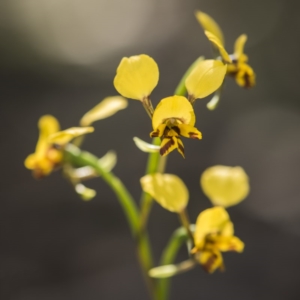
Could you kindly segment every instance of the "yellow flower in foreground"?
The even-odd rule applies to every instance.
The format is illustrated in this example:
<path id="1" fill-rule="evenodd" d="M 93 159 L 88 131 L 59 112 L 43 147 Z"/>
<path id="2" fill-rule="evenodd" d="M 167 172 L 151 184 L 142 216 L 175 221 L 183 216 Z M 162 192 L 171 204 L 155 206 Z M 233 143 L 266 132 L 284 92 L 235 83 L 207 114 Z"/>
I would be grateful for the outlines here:
<path id="1" fill-rule="evenodd" d="M 202 139 L 202 134 L 194 127 L 195 121 L 195 116 L 193 108 L 191 104 L 185 97 L 181 96 L 173 96 L 162 99 L 157 106 L 154 112 L 152 120 L 153 131 L 150 134 L 151 137 L 161 137 L 162 141 L 160 149 L 160 153 L 163 157 L 175 149 L 184 157 L 184 147 L 180 137 L 181 136 L 194 139 Z"/>
<path id="2" fill-rule="evenodd" d="M 143 191 L 149 193 L 161 206 L 170 211 L 178 213 L 182 212 L 185 208 L 188 202 L 189 195 L 188 190 L 183 181 L 176 175 L 168 174 L 155 173 L 155 174 L 146 175 L 140 179 Z"/>
<path id="3" fill-rule="evenodd" d="M 216 205 L 227 207 L 237 204 L 246 198 L 250 190 L 248 177 L 243 168 L 239 167 L 231 167 L 218 165 L 209 168 L 204 171 L 200 179 L 200 183 L 203 191 L 215 206 Z"/>
<path id="4" fill-rule="evenodd" d="M 207 37 L 213 45 L 213 47 L 219 51 L 223 61 L 228 64 L 227 74 L 234 77 L 238 85 L 245 88 L 249 88 L 255 86 L 255 74 L 252 68 L 248 64 L 248 57 L 244 53 L 244 46 L 247 40 L 247 36 L 243 34 L 239 37 L 237 39 L 234 46 L 234 52 L 232 55 L 228 55 L 227 51 L 225 49 L 225 45 L 222 31 L 216 22 L 209 16 L 201 11 L 196 11 L 196 17 L 200 24 L 204 30 Z"/>
<path id="5" fill-rule="evenodd" d="M 128 58 L 126 57 L 123 58 L 118 66 L 116 75 L 114 79 L 114 85 L 117 91 L 124 97 L 133 99 L 143 101 L 149 97 L 152 91 L 156 86 L 158 82 L 159 78 L 159 71 L 158 67 L 156 63 L 152 58 L 147 55 L 141 54 L 143 55 L 132 56 Z"/>
<path id="6" fill-rule="evenodd" d="M 207 209 L 200 213 L 197 219 L 194 236 L 195 247 L 191 250 L 194 255 L 195 253 L 195 257 L 206 271 L 210 273 L 214 272 L 217 269 L 224 270 L 223 258 L 221 252 L 233 251 L 238 252 L 242 252 L 244 248 L 244 243 L 238 238 L 234 236 L 234 228 L 229 216 L 225 209 L 221 207 L 213 207 L 215 208 Z"/>
<path id="7" fill-rule="evenodd" d="M 59 131 L 60 128 L 59 123 L 56 118 L 50 115 L 45 115 L 40 118 L 38 124 L 39 129 L 40 133 L 35 153 L 31 154 L 26 158 L 25 162 L 25 167 L 33 171 L 33 175 L 37 178 L 41 178 L 50 174 L 55 168 L 59 166 L 63 158 L 63 154 L 61 148 L 63 146 L 74 138 L 93 131 L 94 129 L 91 127 L 74 127 L 63 131 Z"/>

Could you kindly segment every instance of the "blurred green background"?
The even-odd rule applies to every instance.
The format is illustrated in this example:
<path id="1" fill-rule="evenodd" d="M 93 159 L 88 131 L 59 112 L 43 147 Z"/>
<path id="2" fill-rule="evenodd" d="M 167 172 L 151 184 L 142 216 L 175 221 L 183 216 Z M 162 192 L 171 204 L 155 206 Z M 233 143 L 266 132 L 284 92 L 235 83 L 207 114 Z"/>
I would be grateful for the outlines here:
<path id="1" fill-rule="evenodd" d="M 217 164 L 243 166 L 251 179 L 251 194 L 242 204 L 229 209 L 237 234 L 247 245 L 242 255 L 225 254 L 226 272 L 207 275 L 200 267 L 174 278 L 171 299 L 178 300 L 190 297 L 195 299 L 268 300 L 282 299 L 289 300 L 300 299 L 299 271 L 300 265 L 300 104 L 300 84 L 299 1 L 293 0 L 163 0 L 0 0 L 0 17 L 1 181 L 1 199 L 0 203 L 1 233 L 0 264 L 1 300 L 51 300 L 148 299 L 135 256 L 135 250 L 126 221 L 113 194 L 100 178 L 87 183 L 98 191 L 97 197 L 90 202 L 81 201 L 59 172 L 37 182 L 23 166 L 24 158 L 34 150 L 38 135 L 37 122 L 42 114 L 52 114 L 59 119 L 63 128 L 77 125 L 82 115 L 106 96 L 117 94 L 112 83 L 116 69 L 122 57 L 145 53 L 156 59 L 160 69 L 160 81 L 152 96 L 155 106 L 162 97 L 171 96 L 179 80 L 189 65 L 200 55 L 211 57 L 210 46 L 194 16 L 194 11 L 198 8 L 215 18 L 224 31 L 228 51 L 241 33 L 248 33 L 246 52 L 257 75 L 257 87 L 245 91 L 228 78 L 219 107 L 213 113 L 206 109 L 207 99 L 197 101 L 195 108 L 197 116 L 197 128 L 203 132 L 203 140 L 199 142 L 185 140 L 186 160 L 174 152 L 169 156 L 167 172 L 178 174 L 190 189 L 189 215 L 194 222 L 200 211 L 211 206 L 199 187 L 199 177 L 205 168 Z M 96 132 L 87 137 L 83 148 L 101 156 L 111 149 L 116 149 L 118 156 L 118 163 L 114 171 L 122 179 L 136 198 L 140 195 L 139 179 L 145 171 L 146 155 L 137 149 L 131 139 L 134 135 L 150 142 L 151 123 L 141 105 L 136 101 L 130 101 L 127 109 L 110 118 L 95 124 Z M 157 261 L 173 230 L 179 226 L 177 216 L 155 205 L 151 214 L 150 233 Z M 185 249 L 181 250 L 178 261 L 186 257 Z"/>

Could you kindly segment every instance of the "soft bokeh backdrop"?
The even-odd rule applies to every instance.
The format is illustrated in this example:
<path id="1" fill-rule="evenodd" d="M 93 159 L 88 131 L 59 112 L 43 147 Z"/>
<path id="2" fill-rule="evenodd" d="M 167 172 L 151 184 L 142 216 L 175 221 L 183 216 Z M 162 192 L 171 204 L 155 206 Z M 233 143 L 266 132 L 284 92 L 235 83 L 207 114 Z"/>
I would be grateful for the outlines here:
<path id="1" fill-rule="evenodd" d="M 198 299 L 267 300 L 276 299 L 295 300 L 300 298 L 299 272 L 300 264 L 300 111 L 299 62 L 300 45 L 296 34 L 300 31 L 299 0 L 163 0 L 2 0 L 0 4 L 1 160 L 1 199 L 0 205 L 1 231 L 0 264 L 1 300 L 148 299 L 135 256 L 135 250 L 124 216 L 113 194 L 101 179 L 91 181 L 89 186 L 98 190 L 98 196 L 90 202 L 81 201 L 59 172 L 37 182 L 23 166 L 24 158 L 34 150 L 37 138 L 37 119 L 44 114 L 54 114 L 60 121 L 63 128 L 76 125 L 81 116 L 106 96 L 116 94 L 112 83 L 116 67 L 123 56 L 147 53 L 156 60 L 160 68 L 160 81 L 152 96 L 155 105 L 161 98 L 171 95 L 181 76 L 189 65 L 200 55 L 210 56 L 210 46 L 194 16 L 194 10 L 200 9 L 214 17 L 224 30 L 228 50 L 240 33 L 247 33 L 249 38 L 245 50 L 257 75 L 257 86 L 251 90 L 242 90 L 231 80 L 227 80 L 222 101 L 215 112 L 206 110 L 207 99 L 196 102 L 197 126 L 205 136 L 201 142 L 185 140 L 186 156 L 184 161 L 177 152 L 170 155 L 167 170 L 180 176 L 189 187 L 191 201 L 188 209 L 191 219 L 195 220 L 199 212 L 210 205 L 199 187 L 199 176 L 206 167 L 218 164 L 243 166 L 251 180 L 251 193 L 247 200 L 238 206 L 229 209 L 237 234 L 247 244 L 243 255 L 225 254 L 226 272 L 207 275 L 200 267 L 174 278 L 171 296 L 172 300 L 191 298 Z M 84 147 L 100 157 L 110 149 L 117 150 L 118 162 L 115 173 L 122 178 L 134 196 L 139 199 L 140 189 L 139 180 L 145 169 L 146 156 L 135 147 L 131 137 L 136 136 L 149 141 L 150 121 L 138 101 L 130 101 L 129 108 L 108 119 L 95 124 L 96 132 L 87 138 Z M 179 225 L 177 217 L 155 205 L 150 223 L 150 234 L 157 260 L 172 231 Z M 187 257 L 184 250 L 179 254 L 178 261 Z"/>

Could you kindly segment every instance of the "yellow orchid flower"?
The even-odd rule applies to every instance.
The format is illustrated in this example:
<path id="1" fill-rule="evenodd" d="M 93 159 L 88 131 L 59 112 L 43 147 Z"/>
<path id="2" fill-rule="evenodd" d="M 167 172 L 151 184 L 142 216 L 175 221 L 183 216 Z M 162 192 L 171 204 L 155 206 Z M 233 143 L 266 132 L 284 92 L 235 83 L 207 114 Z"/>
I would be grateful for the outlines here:
<path id="1" fill-rule="evenodd" d="M 59 131 L 60 127 L 59 123 L 56 118 L 50 115 L 45 115 L 40 118 L 38 124 L 39 129 L 40 133 L 35 153 L 29 155 L 25 160 L 24 164 L 27 169 L 33 170 L 33 175 L 37 178 L 41 178 L 50 174 L 55 168 L 59 166 L 62 160 L 63 156 L 61 147 L 72 140 L 72 139 L 87 133 L 95 131 L 92 127 L 74 127 L 63 131 Z"/>
<path id="2" fill-rule="evenodd" d="M 182 180 L 178 176 L 171 174 L 166 174 L 156 173 L 154 174 L 149 174 L 142 177 L 140 181 L 142 186 L 143 191 L 148 193 L 163 207 L 168 210 L 172 212 L 180 213 L 184 210 L 188 203 L 189 195 L 188 189 Z"/>
<path id="3" fill-rule="evenodd" d="M 234 235 L 234 228 L 229 216 L 225 209 L 222 207 L 215 207 L 213 208 L 207 209 L 200 213 L 197 219 L 194 235 L 195 246 L 191 251 L 195 256 L 196 259 L 208 273 L 212 273 L 217 269 L 224 270 L 224 264 L 221 252 L 233 251 L 238 252 L 242 252 L 244 248 L 244 243 Z"/>
<path id="4" fill-rule="evenodd" d="M 226 207 L 238 204 L 239 203 L 246 198 L 249 193 L 250 188 L 249 185 L 249 179 L 243 168 L 239 167 L 231 167 L 218 165 L 209 168 L 204 171 L 200 178 L 200 182 L 202 189 L 205 194 L 211 201 L 215 205 Z"/>
<path id="5" fill-rule="evenodd" d="M 213 45 L 214 48 L 218 50 L 220 54 L 223 61 L 228 64 L 227 71 L 227 75 L 234 77 L 238 85 L 245 88 L 249 88 L 255 86 L 255 74 L 253 70 L 248 63 L 248 57 L 244 53 L 244 46 L 247 40 L 247 36 L 243 34 L 239 37 L 237 39 L 234 46 L 234 50 L 233 54 L 229 55 L 225 49 L 225 44 L 223 35 L 222 31 L 217 23 L 208 15 L 200 11 L 196 11 L 196 17 L 198 21 L 204 30 L 207 37 Z"/>
<path id="6" fill-rule="evenodd" d="M 150 137 L 162 137 L 162 142 L 160 148 L 160 154 L 164 156 L 176 149 L 184 158 L 184 147 L 180 137 L 181 136 L 194 139 L 202 139 L 202 134 L 194 126 L 196 120 L 193 108 L 190 102 L 185 97 L 176 95 L 162 99 L 157 106 L 154 112 L 152 120 L 153 131 L 150 133 Z"/>

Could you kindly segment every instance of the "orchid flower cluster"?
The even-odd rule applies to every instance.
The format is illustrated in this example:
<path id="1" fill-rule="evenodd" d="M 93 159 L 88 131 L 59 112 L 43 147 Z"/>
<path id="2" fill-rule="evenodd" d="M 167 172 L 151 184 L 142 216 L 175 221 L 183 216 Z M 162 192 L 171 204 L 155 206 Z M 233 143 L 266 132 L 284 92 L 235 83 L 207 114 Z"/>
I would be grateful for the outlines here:
<path id="1" fill-rule="evenodd" d="M 184 159 L 185 153 L 182 137 L 201 141 L 202 133 L 195 127 L 196 119 L 194 108 L 196 100 L 214 94 L 213 98 L 206 105 L 211 111 L 217 107 L 226 77 L 234 77 L 238 85 L 245 88 L 252 87 L 255 83 L 255 75 L 253 70 L 248 64 L 248 56 L 243 52 L 247 36 L 243 34 L 236 41 L 233 54 L 229 55 L 225 49 L 223 33 L 217 23 L 205 13 L 198 11 L 196 17 L 217 54 L 213 59 L 198 58 L 185 73 L 173 95 L 167 95 L 153 108 L 151 95 L 159 80 L 159 69 L 154 59 L 144 54 L 123 58 L 117 68 L 113 84 L 120 95 L 106 98 L 82 117 L 78 126 L 61 131 L 59 123 L 52 115 L 42 116 L 38 123 L 40 134 L 35 152 L 26 158 L 25 167 L 33 171 L 34 177 L 41 178 L 60 168 L 64 175 L 73 186 L 77 194 L 86 201 L 96 197 L 96 192 L 81 183 L 91 178 L 100 176 L 115 193 L 127 218 L 138 252 L 139 260 L 147 282 L 152 299 L 163 300 L 168 299 L 170 278 L 199 265 L 208 273 L 226 269 L 222 253 L 227 251 L 242 252 L 245 244 L 234 234 L 234 227 L 226 208 L 239 203 L 246 198 L 250 190 L 248 177 L 242 167 L 233 167 L 218 165 L 206 169 L 200 177 L 200 185 L 204 193 L 212 203 L 212 207 L 200 212 L 194 224 L 190 222 L 186 208 L 189 201 L 189 194 L 187 186 L 177 175 L 165 173 L 167 156 L 176 149 Z M 142 194 L 140 206 L 135 201 L 121 181 L 112 171 L 117 161 L 115 152 L 110 151 L 100 159 L 92 154 L 80 149 L 85 135 L 93 132 L 92 123 L 111 116 L 127 107 L 127 99 L 132 99 L 140 102 L 151 120 L 152 130 L 149 135 L 153 140 L 149 143 L 135 137 L 134 141 L 138 149 L 149 154 L 145 176 L 140 179 Z M 151 252 L 151 245 L 147 232 L 147 224 L 153 201 L 168 211 L 178 214 L 181 225 L 173 234 L 164 252 L 159 266 L 155 265 Z M 179 263 L 174 262 L 178 250 L 185 242 L 188 246 L 187 260 Z"/>

